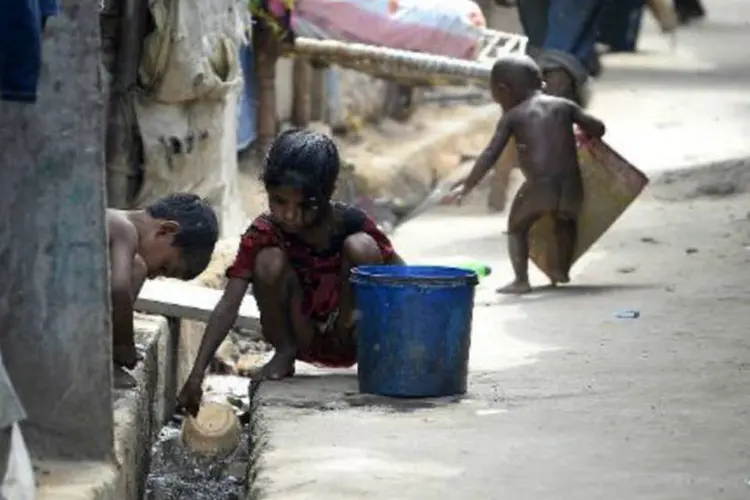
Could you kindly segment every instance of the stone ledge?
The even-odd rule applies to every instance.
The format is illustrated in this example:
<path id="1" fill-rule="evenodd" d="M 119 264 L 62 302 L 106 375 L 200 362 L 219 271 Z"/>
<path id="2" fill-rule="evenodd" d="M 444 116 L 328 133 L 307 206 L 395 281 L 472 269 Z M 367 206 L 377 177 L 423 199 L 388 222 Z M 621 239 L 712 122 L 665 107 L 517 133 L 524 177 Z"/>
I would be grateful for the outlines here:
<path id="1" fill-rule="evenodd" d="M 172 407 L 176 391 L 175 379 L 177 344 L 176 336 L 171 332 L 166 318 L 136 314 L 135 320 L 136 342 L 145 347 L 145 358 L 132 373 L 138 382 L 137 389 L 126 391 L 117 389 L 114 393 L 114 416 L 115 424 L 114 439 L 115 463 L 50 461 L 37 462 L 38 500 L 142 500 L 144 492 L 145 478 L 148 470 L 152 441 Z"/>
<path id="2" fill-rule="evenodd" d="M 38 491 L 38 500 L 119 500 L 116 489 L 118 474 L 116 466 L 112 464 L 100 462 L 42 461 L 37 463 L 39 484 Z"/>

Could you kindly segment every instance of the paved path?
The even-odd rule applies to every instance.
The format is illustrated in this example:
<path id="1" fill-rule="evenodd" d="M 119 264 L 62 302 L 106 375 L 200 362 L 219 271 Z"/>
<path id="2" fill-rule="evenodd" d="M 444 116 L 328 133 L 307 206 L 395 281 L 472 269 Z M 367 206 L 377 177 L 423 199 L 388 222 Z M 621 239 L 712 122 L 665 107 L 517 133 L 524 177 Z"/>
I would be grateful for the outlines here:
<path id="1" fill-rule="evenodd" d="M 473 333 L 469 395 L 461 401 L 384 401 L 357 395 L 354 371 L 328 372 L 310 370 L 293 380 L 265 386 L 272 449 L 265 458 L 269 497 L 288 500 L 374 498 L 417 499 L 664 499 L 738 499 L 750 497 L 750 394 L 747 390 L 750 351 L 745 318 L 750 283 L 750 198 L 740 197 L 667 203 L 653 198 L 669 187 L 662 186 L 645 195 L 575 269 L 574 285 L 520 299 L 495 297 L 493 288 L 509 277 L 502 233 L 504 218 L 482 214 L 481 192 L 474 203 L 460 210 L 443 210 L 411 222 L 401 229 L 395 241 L 409 259 L 440 259 L 464 255 L 493 264 L 498 272 L 479 288 Z M 612 68 L 598 86 L 593 110 L 609 122 L 610 142 L 650 173 L 672 167 L 745 155 L 749 95 L 741 88 L 749 82 L 750 35 L 740 19 L 750 19 L 750 7 L 737 0 L 716 1 L 709 5 L 711 20 L 682 34 L 677 56 L 653 54 L 608 58 Z M 626 321 L 614 317 L 622 309 L 640 310 L 640 318 Z M 658 43 L 656 35 L 646 33 L 645 44 Z M 731 47 L 726 56 L 716 50 Z"/>
<path id="2" fill-rule="evenodd" d="M 636 54 L 619 54 L 604 56 L 606 69 L 600 81 L 595 82 L 592 112 L 599 114 L 607 122 L 609 141 L 645 170 L 653 172 L 750 156 L 750 82 L 750 4 L 741 0 L 723 0 L 707 3 L 710 17 L 703 23 L 693 25 L 679 32 L 672 47 L 668 38 L 660 34 L 648 15 L 640 41 L 641 51 Z"/>

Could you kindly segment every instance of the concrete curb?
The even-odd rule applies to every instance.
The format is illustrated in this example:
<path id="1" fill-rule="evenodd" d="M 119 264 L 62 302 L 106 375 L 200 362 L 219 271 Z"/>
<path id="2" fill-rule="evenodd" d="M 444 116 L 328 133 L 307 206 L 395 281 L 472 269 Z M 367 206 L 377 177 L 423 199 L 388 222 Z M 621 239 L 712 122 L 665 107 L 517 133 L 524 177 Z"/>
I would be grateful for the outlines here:
<path id="1" fill-rule="evenodd" d="M 144 496 L 145 479 L 148 472 L 153 435 L 158 432 L 172 407 L 176 390 L 174 375 L 177 351 L 172 348 L 174 339 L 165 317 L 137 315 L 135 321 L 136 343 L 145 346 L 144 361 L 132 372 L 139 385 L 135 390 L 114 392 L 114 418 L 115 422 L 114 443 L 114 463 L 47 461 L 38 463 L 38 500 L 141 500 Z"/>

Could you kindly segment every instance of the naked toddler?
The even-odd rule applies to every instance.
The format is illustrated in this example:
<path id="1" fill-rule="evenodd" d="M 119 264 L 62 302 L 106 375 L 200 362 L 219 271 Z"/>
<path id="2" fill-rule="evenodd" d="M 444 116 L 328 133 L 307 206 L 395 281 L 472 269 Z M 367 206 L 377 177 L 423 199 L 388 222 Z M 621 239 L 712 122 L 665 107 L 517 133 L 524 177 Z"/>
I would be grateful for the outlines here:
<path id="1" fill-rule="evenodd" d="M 529 232 L 536 221 L 547 215 L 554 216 L 557 260 L 552 277 L 553 284 L 568 282 L 576 245 L 577 221 L 584 195 L 573 125 L 577 125 L 587 136 L 601 138 L 606 130 L 604 124 L 584 111 L 575 103 L 569 100 L 544 94 L 541 70 L 529 56 L 507 56 L 497 60 L 492 68 L 490 85 L 493 99 L 503 107 L 503 115 L 490 142 L 477 159 L 471 172 L 462 185 L 459 201 L 472 191 L 493 166 L 511 137 L 515 139 L 520 167 L 526 180 L 513 201 L 509 215 L 508 228 L 508 247 L 515 278 L 512 283 L 499 289 L 499 293 L 524 294 L 531 290 L 528 278 Z"/>

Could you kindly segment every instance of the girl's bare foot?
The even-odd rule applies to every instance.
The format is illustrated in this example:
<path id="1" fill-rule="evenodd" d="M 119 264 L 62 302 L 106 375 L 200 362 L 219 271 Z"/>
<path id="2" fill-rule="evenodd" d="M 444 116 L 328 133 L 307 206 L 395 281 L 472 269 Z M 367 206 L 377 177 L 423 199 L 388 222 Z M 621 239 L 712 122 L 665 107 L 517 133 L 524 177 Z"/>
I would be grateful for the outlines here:
<path id="1" fill-rule="evenodd" d="M 497 293 L 506 294 L 512 294 L 519 295 L 529 293 L 531 290 L 531 286 L 527 280 L 517 280 L 503 287 L 497 289 Z"/>
<path id="2" fill-rule="evenodd" d="M 252 379 L 257 381 L 264 380 L 280 380 L 294 375 L 295 371 L 294 365 L 296 356 L 295 351 L 276 351 L 273 357 L 266 364 L 261 367 L 248 372 L 248 376 Z"/>

